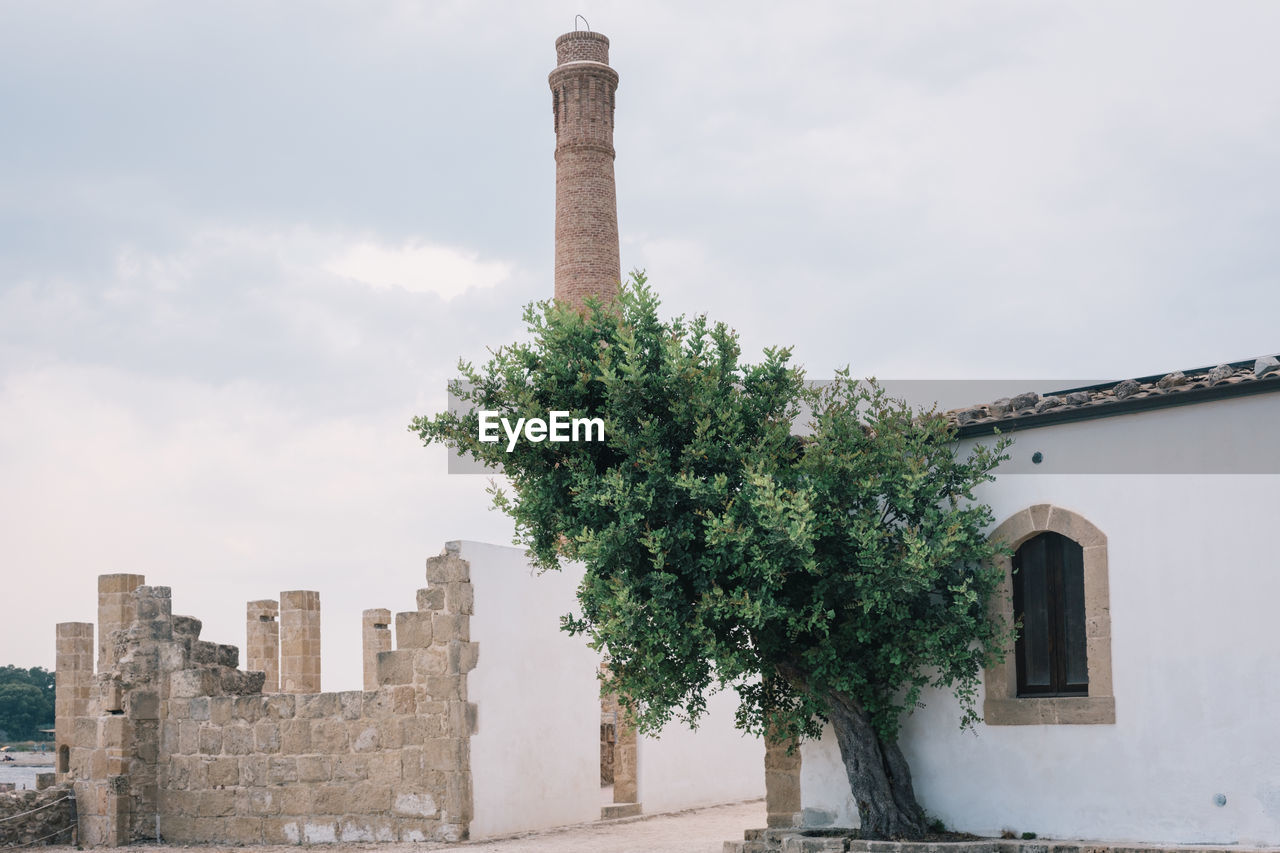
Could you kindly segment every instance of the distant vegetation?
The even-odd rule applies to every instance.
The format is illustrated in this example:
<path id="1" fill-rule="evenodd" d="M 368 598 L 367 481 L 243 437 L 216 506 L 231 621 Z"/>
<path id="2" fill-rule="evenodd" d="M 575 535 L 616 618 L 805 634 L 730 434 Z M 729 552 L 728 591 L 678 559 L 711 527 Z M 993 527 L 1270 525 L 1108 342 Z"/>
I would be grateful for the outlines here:
<path id="1" fill-rule="evenodd" d="M 0 741 L 21 740 L 48 740 L 39 730 L 53 727 L 55 715 L 55 674 L 41 667 L 24 668 L 9 665 L 0 667 Z"/>

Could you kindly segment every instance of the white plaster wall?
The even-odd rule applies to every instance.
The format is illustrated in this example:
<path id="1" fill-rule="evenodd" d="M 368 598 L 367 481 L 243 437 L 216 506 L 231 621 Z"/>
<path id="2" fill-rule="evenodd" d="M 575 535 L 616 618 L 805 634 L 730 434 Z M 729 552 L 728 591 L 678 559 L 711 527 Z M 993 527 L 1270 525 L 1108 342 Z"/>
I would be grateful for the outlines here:
<path id="1" fill-rule="evenodd" d="M 470 741 L 474 807 L 471 836 L 477 838 L 595 820 L 600 818 L 598 656 L 580 637 L 571 637 L 559 629 L 559 617 L 575 609 L 575 590 L 582 573 L 572 565 L 563 571 L 534 575 L 522 549 L 462 541 L 460 556 L 469 561 L 475 596 L 475 612 L 471 619 L 471 638 L 479 643 L 478 665 L 468 678 L 469 699 L 478 705 L 478 729 Z"/>
<path id="2" fill-rule="evenodd" d="M 906 720 L 902 738 L 921 803 L 950 827 L 986 835 L 1008 828 L 1052 837 L 1183 843 L 1280 844 L 1280 630 L 1276 630 L 1280 605 L 1280 475 L 1128 475 L 1006 474 L 980 492 L 999 522 L 1030 504 L 1051 503 L 1081 513 L 1108 536 L 1115 724 L 1082 726 L 979 726 L 975 732 L 960 732 L 955 701 L 941 692 L 925 696 L 927 707 Z M 1046 471 L 1067 470 L 1075 459 L 1175 456 L 1184 470 L 1275 445 L 1280 395 L 1049 427 L 1015 434 L 1019 471 L 1035 449 L 1044 453 Z M 801 796 L 805 807 L 853 815 L 833 738 L 805 746 Z M 1217 793 L 1228 797 L 1225 807 L 1214 805 Z"/>
<path id="3" fill-rule="evenodd" d="M 471 638 L 479 644 L 478 665 L 468 679 L 469 698 L 478 706 L 478 728 L 470 744 L 474 799 L 473 838 L 595 820 L 600 818 L 599 751 L 600 699 L 596 673 L 600 657 L 581 640 L 559 630 L 560 616 L 576 610 L 575 590 L 582 576 L 582 566 L 570 564 L 561 572 L 534 575 L 522 550 L 468 541 L 460 543 L 460 557 L 469 561 L 475 596 L 475 612 L 471 619 Z M 640 736 L 637 743 L 638 791 L 644 814 L 764 797 L 762 740 L 744 736 L 732 726 L 737 694 L 723 693 L 713 696 L 697 731 L 674 721 L 656 738 Z"/>
<path id="4" fill-rule="evenodd" d="M 746 736 L 733 725 L 738 696 L 730 690 L 710 696 L 706 713 L 695 731 L 679 721 L 668 723 L 657 738 L 642 736 L 637 737 L 638 796 L 645 814 L 674 811 L 692 807 L 764 797 L 764 744 L 760 737 Z"/>

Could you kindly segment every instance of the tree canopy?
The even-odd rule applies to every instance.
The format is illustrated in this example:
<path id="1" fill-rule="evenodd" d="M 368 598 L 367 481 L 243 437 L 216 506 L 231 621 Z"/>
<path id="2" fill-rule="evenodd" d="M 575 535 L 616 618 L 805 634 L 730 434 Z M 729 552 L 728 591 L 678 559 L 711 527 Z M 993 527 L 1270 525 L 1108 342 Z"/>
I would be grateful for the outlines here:
<path id="1" fill-rule="evenodd" d="M 14 740 L 44 739 L 39 729 L 53 727 L 55 714 L 55 677 L 53 673 L 40 667 L 24 668 L 8 665 L 0 667 L 0 730 L 6 738 Z"/>
<path id="2" fill-rule="evenodd" d="M 441 442 L 503 470 L 510 488 L 493 487 L 494 501 L 514 518 L 518 540 L 544 570 L 568 559 L 584 563 L 578 613 L 564 617 L 564 629 L 586 635 L 607 657 L 606 689 L 617 694 L 643 731 L 656 731 L 674 716 L 696 723 L 714 689 L 731 688 L 740 696 L 738 726 L 777 737 L 815 735 L 822 720 L 833 721 L 865 828 L 882 835 L 919 835 L 924 823 L 895 739 L 902 714 L 916 706 L 926 685 L 951 687 L 965 704 L 965 724 L 976 719 L 973 703 L 982 667 L 996 657 L 1010 629 L 988 618 L 986 601 L 1000 579 L 985 532 L 993 518 L 972 493 L 1003 457 L 1004 443 L 957 458 L 952 427 L 938 413 L 916 411 L 844 371 L 827 384 L 808 384 L 786 348 L 767 349 L 758 364 L 743 363 L 736 333 L 703 317 L 660 320 L 658 298 L 637 274 L 612 306 L 592 305 L 585 315 L 548 301 L 525 310 L 530 339 L 501 347 L 482 368 L 460 364 L 464 381 L 452 390 L 473 409 L 414 419 L 411 427 L 426 443 Z M 552 409 L 604 420 L 605 441 L 488 443 L 478 440 L 479 410 L 491 410 L 511 419 L 547 416 Z"/>

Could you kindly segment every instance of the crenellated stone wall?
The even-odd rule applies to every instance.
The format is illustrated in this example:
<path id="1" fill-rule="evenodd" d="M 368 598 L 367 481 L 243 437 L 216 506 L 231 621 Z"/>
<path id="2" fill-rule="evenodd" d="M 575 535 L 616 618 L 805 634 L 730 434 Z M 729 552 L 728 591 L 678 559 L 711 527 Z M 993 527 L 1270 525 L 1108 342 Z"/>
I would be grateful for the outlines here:
<path id="1" fill-rule="evenodd" d="M 397 648 L 375 651 L 376 684 L 372 690 L 337 693 L 295 692 L 320 670 L 304 661 L 319 652 L 318 594 L 304 591 L 283 594 L 282 623 L 295 625 L 280 644 L 299 660 L 292 692 L 263 693 L 264 672 L 238 670 L 239 649 L 200 640 L 201 621 L 172 614 L 170 588 L 147 586 L 141 576 L 112 576 L 99 585 L 110 590 L 111 619 L 99 644 L 110 667 L 93 676 L 88 698 L 60 693 L 60 709 L 78 716 L 59 721 L 68 732 L 66 779 L 74 780 L 79 806 L 80 841 L 87 846 L 113 846 L 147 839 L 181 843 L 308 843 L 346 841 L 454 841 L 468 837 L 472 806 L 469 740 L 477 714 L 467 695 L 467 673 L 476 665 L 478 649 L 468 636 L 473 601 L 468 563 L 452 552 L 427 560 L 428 587 L 418 592 L 418 609 L 396 614 Z M 86 681 L 82 655 L 93 647 L 82 623 L 59 625 L 59 689 Z M 249 608 L 249 619 L 270 609 L 257 602 Z M 292 624 L 283 619 L 291 610 L 299 614 Z"/>

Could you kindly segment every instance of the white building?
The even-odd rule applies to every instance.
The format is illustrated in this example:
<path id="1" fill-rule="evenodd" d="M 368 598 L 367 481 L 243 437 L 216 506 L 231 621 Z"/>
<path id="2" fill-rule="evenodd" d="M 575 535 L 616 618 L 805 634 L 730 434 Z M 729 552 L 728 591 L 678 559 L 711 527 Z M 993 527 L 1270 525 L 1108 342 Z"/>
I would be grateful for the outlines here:
<path id="1" fill-rule="evenodd" d="M 1024 639 L 1001 666 L 984 673 L 983 722 L 973 731 L 960 731 L 958 703 L 943 691 L 925 694 L 926 707 L 906 719 L 901 737 L 922 806 L 950 828 L 992 837 L 1007 829 L 1050 837 L 1162 843 L 1280 844 L 1280 629 L 1277 617 L 1280 589 L 1280 366 L 1273 357 L 1242 363 L 990 404 L 957 412 L 963 446 L 990 439 L 995 428 L 1015 435 L 1010 459 L 978 496 L 992 507 L 998 524 L 991 534 L 1017 549 Z M 799 774 L 803 824 L 857 826 L 857 815 L 830 728 L 820 741 L 804 744 Z M 1012 574 L 997 605 L 1011 615 L 1014 609 Z"/>

